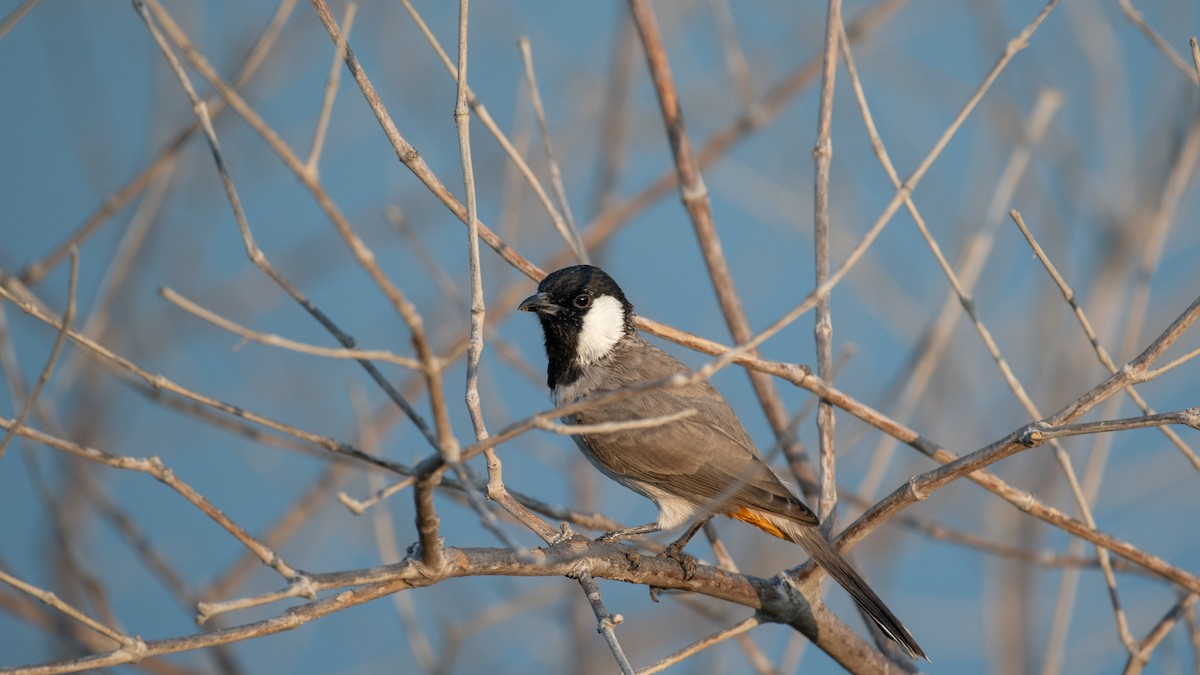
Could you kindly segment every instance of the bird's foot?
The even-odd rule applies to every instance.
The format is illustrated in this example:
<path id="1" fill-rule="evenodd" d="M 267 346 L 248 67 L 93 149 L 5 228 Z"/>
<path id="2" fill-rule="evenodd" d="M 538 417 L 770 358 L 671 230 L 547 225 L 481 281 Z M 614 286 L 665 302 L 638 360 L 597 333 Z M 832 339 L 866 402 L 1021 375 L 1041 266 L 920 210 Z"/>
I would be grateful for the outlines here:
<path id="1" fill-rule="evenodd" d="M 679 541 L 667 546 L 660 556 L 661 557 L 668 558 L 678 563 L 682 570 L 685 580 L 691 580 L 695 575 L 697 567 L 697 560 L 691 555 L 683 551 L 683 547 Z"/>

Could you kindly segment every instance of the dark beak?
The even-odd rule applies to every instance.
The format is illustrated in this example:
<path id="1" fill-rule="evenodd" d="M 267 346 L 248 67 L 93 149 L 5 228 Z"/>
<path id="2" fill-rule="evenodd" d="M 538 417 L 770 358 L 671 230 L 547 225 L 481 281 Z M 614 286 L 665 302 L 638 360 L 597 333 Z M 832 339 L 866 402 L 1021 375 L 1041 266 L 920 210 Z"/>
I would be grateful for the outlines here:
<path id="1" fill-rule="evenodd" d="M 538 293 L 529 297 L 522 301 L 518 307 L 520 311 L 534 312 L 540 314 L 554 315 L 558 313 L 561 307 L 551 301 L 546 293 Z"/>

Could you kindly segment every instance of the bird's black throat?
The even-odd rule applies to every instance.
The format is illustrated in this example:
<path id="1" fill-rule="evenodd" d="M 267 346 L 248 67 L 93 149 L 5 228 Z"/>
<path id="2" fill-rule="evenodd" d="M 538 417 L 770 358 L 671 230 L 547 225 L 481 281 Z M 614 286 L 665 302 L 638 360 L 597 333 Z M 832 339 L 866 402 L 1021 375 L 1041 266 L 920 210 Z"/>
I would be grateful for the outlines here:
<path id="1" fill-rule="evenodd" d="M 521 309 L 537 312 L 544 336 L 544 341 L 548 362 L 547 383 L 552 390 L 575 382 L 583 373 L 584 364 L 580 360 L 579 347 L 587 316 L 597 299 L 608 297 L 616 299 L 622 307 L 622 330 L 625 336 L 634 334 L 633 308 L 616 282 L 601 269 L 588 265 L 577 265 L 556 271 L 546 276 L 538 286 L 539 293 L 523 302 Z"/>
<path id="2" fill-rule="evenodd" d="M 552 391 L 559 386 L 567 385 L 578 379 L 582 373 L 577 354 L 577 346 L 583 318 L 577 316 L 567 317 L 554 317 L 543 314 L 538 316 L 543 329 L 545 349 L 548 361 L 547 376 L 547 384 Z"/>

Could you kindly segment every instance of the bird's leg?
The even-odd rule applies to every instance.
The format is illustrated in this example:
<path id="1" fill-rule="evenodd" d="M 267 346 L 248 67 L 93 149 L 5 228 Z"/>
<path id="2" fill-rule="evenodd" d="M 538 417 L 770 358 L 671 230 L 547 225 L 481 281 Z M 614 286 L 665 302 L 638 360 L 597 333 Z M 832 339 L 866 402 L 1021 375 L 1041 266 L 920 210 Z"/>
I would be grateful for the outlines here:
<path id="1" fill-rule="evenodd" d="M 605 533 L 595 540 L 601 543 L 611 543 L 616 541 L 634 536 L 657 532 L 661 529 L 656 522 L 652 522 L 632 528 Z"/>
<path id="2" fill-rule="evenodd" d="M 616 541 L 634 536 L 656 532 L 661 530 L 656 521 L 635 527 L 616 531 L 608 532 L 602 535 L 595 540 L 598 543 L 612 543 Z M 634 548 L 626 549 L 626 557 L 629 562 L 631 569 L 637 569 L 640 565 L 640 555 Z"/>
<path id="3" fill-rule="evenodd" d="M 684 547 L 705 523 L 712 518 L 714 514 L 709 514 L 698 519 L 676 540 L 666 547 L 661 556 L 675 560 L 683 570 L 685 580 L 689 580 L 694 577 L 697 563 L 694 557 L 683 552 Z"/>

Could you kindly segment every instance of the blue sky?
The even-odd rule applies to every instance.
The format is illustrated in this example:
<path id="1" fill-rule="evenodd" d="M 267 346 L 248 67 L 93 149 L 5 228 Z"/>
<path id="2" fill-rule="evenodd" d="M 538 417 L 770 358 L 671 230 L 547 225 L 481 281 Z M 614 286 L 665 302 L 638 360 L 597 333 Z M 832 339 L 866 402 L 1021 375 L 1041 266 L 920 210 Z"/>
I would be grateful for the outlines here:
<path id="1" fill-rule="evenodd" d="M 1168 188 L 1196 113 L 1196 86 L 1112 3 L 1065 2 L 1058 6 L 998 79 L 922 180 L 914 201 L 951 261 L 981 227 L 995 236 L 975 292 L 976 308 L 1014 372 L 1044 415 L 1074 399 L 1106 376 L 1062 299 L 1005 213 L 1019 208 L 1119 362 L 1137 353 L 1193 300 L 1200 285 L 1200 200 L 1188 169 L 1175 193 Z M 105 305 L 114 258 L 133 250 L 129 274 L 115 289 L 100 342 L 142 367 L 193 390 L 324 436 L 360 444 L 357 399 L 369 410 L 388 410 L 387 401 L 355 365 L 251 344 L 186 314 L 160 297 L 164 286 L 255 330 L 329 347 L 329 335 L 248 262 L 206 146 L 197 136 L 186 145 L 169 173 L 80 244 L 79 324 Z M 186 98 L 136 12 L 126 3 L 40 3 L 0 41 L 0 271 L 11 276 L 55 247 L 194 119 Z M 57 590 L 51 508 L 36 492 L 40 480 L 77 525 L 74 553 L 97 579 L 125 629 L 151 639 L 189 634 L 195 617 L 171 597 L 89 497 L 75 495 L 69 475 L 80 470 L 126 513 L 196 590 L 218 577 L 243 551 L 237 542 L 152 478 L 64 460 L 52 449 L 24 441 L 8 448 L 0 469 L 0 567 L 32 583 Z M 527 142 L 525 154 L 543 182 L 550 176 L 529 113 L 517 40 L 527 36 L 574 219 L 583 227 L 595 218 L 610 82 L 625 4 L 542 2 L 473 3 L 468 80 L 502 130 Z M 857 561 L 934 658 L 931 673 L 1042 668 L 1062 569 L 1013 564 L 978 550 L 889 525 L 857 549 Z M 114 454 L 158 457 L 251 532 L 266 530 L 328 466 L 324 459 L 266 445 L 158 404 L 69 346 L 31 425 Z M 718 232 L 752 328 L 765 328 L 813 288 L 812 195 L 818 88 L 811 86 L 704 172 Z M 1032 2 L 964 3 L 924 0 L 900 7 L 853 51 L 879 132 L 901 176 L 916 168 L 1013 37 L 1043 8 Z M 468 314 L 434 284 L 419 248 L 461 289 L 467 288 L 465 228 L 399 163 L 354 83 L 344 73 L 320 166 L 321 183 L 390 276 L 419 310 L 439 352 L 467 327 Z M 313 199 L 251 128 L 227 110 L 214 125 L 255 237 L 268 258 L 362 346 L 412 355 L 407 328 L 350 255 Z M 836 379 L 839 388 L 890 415 L 903 406 L 890 394 L 910 376 L 911 358 L 945 300 L 949 284 L 903 209 L 833 295 L 834 353 L 852 352 Z M 437 648 L 484 606 L 513 606 L 514 616 L 467 638 L 455 658 L 456 673 L 497 666 L 503 672 L 610 671 L 612 663 L 598 635 L 576 642 L 569 626 L 590 616 L 573 581 L 486 578 L 452 581 L 410 595 Z M 398 2 L 363 2 L 350 41 L 401 132 L 456 195 L 462 195 L 452 81 Z M 1099 528 L 1188 570 L 1200 569 L 1200 544 L 1186 515 L 1197 510 L 1196 472 L 1159 432 L 1113 434 L 1094 511 Z M 641 314 L 714 340 L 730 342 L 686 214 L 674 191 L 640 211 L 593 256 L 619 281 Z M 1030 421 L 962 313 L 908 424 L 953 452 L 965 455 Z M 393 605 L 382 600 L 284 634 L 231 648 L 247 672 L 378 672 L 416 659 Z M 301 157 L 309 151 L 333 47 L 308 3 L 299 3 L 244 96 Z M 484 356 L 481 393 L 490 431 L 548 407 L 542 357 L 537 322 L 494 303 L 511 286 L 531 292 L 533 285 L 484 248 L 484 287 L 494 324 Z M 725 62 L 710 2 L 654 2 L 695 147 L 745 112 Z M 652 505 L 584 469 L 567 438 L 531 433 L 500 448 L 509 487 L 557 504 L 597 510 L 631 525 L 653 518 Z M 839 68 L 833 109 L 832 260 L 838 265 L 895 194 L 872 152 L 845 68 Z M 757 2 L 730 4 L 756 99 L 821 51 L 825 7 L 817 3 Z M 515 191 L 502 153 L 478 120 L 471 127 L 481 219 L 530 260 L 543 266 L 563 244 L 526 187 Z M 712 604 L 721 620 L 701 619 L 673 597 L 651 606 L 643 588 L 601 582 L 607 606 L 628 619 L 618 631 L 636 665 L 645 665 L 749 613 L 746 609 Z M 961 480 L 905 514 L 1024 549 L 1064 552 L 1067 538 Z M 229 79 L 275 11 L 273 2 L 166 2 L 208 61 Z M 298 568 L 325 571 L 380 564 L 371 524 L 329 499 L 280 552 Z M 673 165 L 641 52 L 634 54 L 616 197 L 628 200 Z M 1118 672 L 1124 661 L 1102 576 L 1084 569 L 1064 650 L 1067 672 Z M 1074 516 L 1076 509 L 1047 447 L 993 467 L 1005 480 Z M 803 559 L 795 549 L 728 522 L 720 528 L 744 572 L 768 576 Z M 5 304 L 6 344 L 27 386 L 37 380 L 54 332 Z M 1173 603 L 1174 590 L 1159 580 L 1121 572 L 1118 588 L 1135 637 L 1140 639 Z M 67 656 L 49 635 L 0 610 L 0 668 Z M 842 412 L 838 415 L 839 485 L 857 490 L 881 438 Z M 1145 21 L 1190 65 L 1187 40 L 1200 31 L 1197 6 L 1184 0 L 1144 4 Z M 713 378 L 764 450 L 774 438 L 742 371 L 729 368 Z M 1195 366 L 1188 363 L 1139 389 L 1160 412 L 1197 405 Z M 1000 189 L 1031 115 L 1047 90 L 1062 100 L 1014 188 Z M 468 508 L 439 496 L 448 545 L 500 546 Z M 812 317 L 808 314 L 762 347 L 769 358 L 814 365 Z M 432 451 L 408 423 L 391 421 L 381 430 L 380 451 L 395 461 L 415 463 Z M 934 466 L 929 460 L 899 445 L 874 499 Z M 745 655 L 729 643 L 676 668 L 680 672 L 746 671 Z M 471 442 L 460 359 L 445 373 L 452 421 L 461 443 Z M 448 51 L 456 44 L 457 3 L 419 2 L 418 8 Z M 1165 204 L 1168 228 L 1139 309 L 1137 264 Z M 1195 658 L 1177 628 L 1147 671 L 1189 670 Z M 62 263 L 29 288 L 56 313 L 66 307 L 67 271 Z M 752 634 L 774 664 L 787 664 L 791 630 L 767 626 Z M 401 548 L 416 540 L 409 492 L 387 502 Z M 996 632 L 1012 597 L 1022 625 L 1011 662 Z M 428 418 L 430 404 L 406 370 L 380 366 Z M 1065 444 L 1078 473 L 1099 450 L 1085 437 Z M 831 589 L 828 602 L 849 624 L 862 629 L 844 593 Z M 812 395 L 778 382 L 788 412 L 802 410 Z M 237 595 L 273 590 L 279 578 L 259 570 Z M 837 666 L 811 648 L 801 662 L 807 672 L 837 672 Z M 341 489 L 360 497 L 369 492 L 362 471 L 350 470 Z M 387 219 L 389 208 L 402 212 L 420 247 Z M 208 673 L 212 658 L 189 653 L 176 662 Z M 1127 400 L 1088 419 L 1137 414 Z M 226 617 L 238 623 L 277 614 L 271 607 Z M 10 418 L 20 403 L 3 387 L 0 414 Z M 147 236 L 135 251 L 125 238 L 145 219 Z M 799 438 L 815 448 L 815 423 L 803 422 Z M 1141 335 L 1122 348 L 1123 334 L 1135 318 Z M 696 366 L 707 358 L 673 346 L 682 360 Z M 1196 347 L 1188 333 L 1167 358 Z M 848 21 L 871 4 L 848 2 Z"/>

